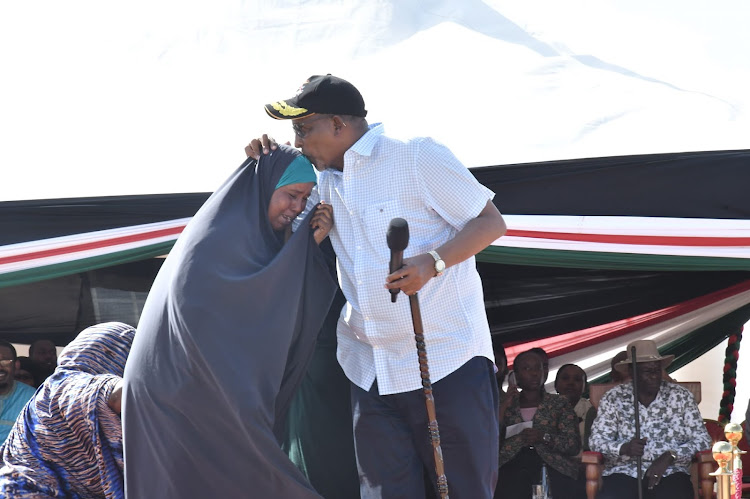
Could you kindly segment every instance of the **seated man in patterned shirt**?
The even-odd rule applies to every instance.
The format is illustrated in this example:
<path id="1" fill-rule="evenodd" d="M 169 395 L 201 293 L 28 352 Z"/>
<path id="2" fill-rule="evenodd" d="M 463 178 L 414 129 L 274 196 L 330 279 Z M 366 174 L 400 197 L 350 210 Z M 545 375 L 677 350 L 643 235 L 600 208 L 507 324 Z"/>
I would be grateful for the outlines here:
<path id="1" fill-rule="evenodd" d="M 711 441 L 693 396 L 685 387 L 662 380 L 662 369 L 670 364 L 674 355 L 661 356 L 652 340 L 638 340 L 627 346 L 627 359 L 615 365 L 616 370 L 632 372 L 631 346 L 636 346 L 636 353 L 640 432 L 641 439 L 635 439 L 635 418 L 632 380 L 611 389 L 601 399 L 597 416 L 593 424 L 589 442 L 591 450 L 603 453 L 605 460 L 602 489 L 597 497 L 601 499 L 626 499 L 637 497 L 637 478 L 639 471 L 642 475 L 643 497 L 647 499 L 689 499 L 694 496 L 689 474 L 691 459 L 696 452 L 710 447 Z M 642 456 L 642 468 L 638 471 L 637 456 Z"/>

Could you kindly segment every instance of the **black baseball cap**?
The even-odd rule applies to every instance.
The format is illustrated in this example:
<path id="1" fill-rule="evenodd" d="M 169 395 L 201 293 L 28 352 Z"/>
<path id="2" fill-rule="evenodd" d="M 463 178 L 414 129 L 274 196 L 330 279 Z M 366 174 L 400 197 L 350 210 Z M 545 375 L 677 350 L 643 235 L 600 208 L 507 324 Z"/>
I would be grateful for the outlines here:
<path id="1" fill-rule="evenodd" d="M 311 76 L 301 86 L 294 97 L 284 100 L 271 103 L 264 106 L 267 113 L 274 119 L 297 119 L 316 114 L 332 114 L 365 117 L 367 113 L 365 109 L 364 101 L 359 91 L 350 82 L 328 74 Z"/>

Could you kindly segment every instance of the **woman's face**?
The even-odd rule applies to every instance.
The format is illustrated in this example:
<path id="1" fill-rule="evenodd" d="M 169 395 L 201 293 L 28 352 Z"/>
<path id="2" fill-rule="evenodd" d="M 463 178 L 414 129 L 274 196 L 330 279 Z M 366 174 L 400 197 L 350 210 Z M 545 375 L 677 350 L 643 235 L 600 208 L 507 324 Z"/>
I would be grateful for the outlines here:
<path id="1" fill-rule="evenodd" d="M 532 391 L 537 390 L 543 385 L 543 362 L 540 356 L 531 353 L 522 356 L 521 358 L 514 361 L 514 371 L 516 375 L 518 387 L 522 390 L 528 390 Z"/>
<path id="2" fill-rule="evenodd" d="M 582 369 L 576 366 L 566 366 L 560 373 L 557 379 L 555 387 L 558 393 L 566 397 L 572 405 L 577 404 L 581 397 L 584 389 L 584 373 Z"/>
<path id="3" fill-rule="evenodd" d="M 271 198 L 268 209 L 268 215 L 272 228 L 276 231 L 282 231 L 291 225 L 292 221 L 304 210 L 308 198 L 314 185 L 316 185 L 312 182 L 285 185 L 275 190 Z"/>

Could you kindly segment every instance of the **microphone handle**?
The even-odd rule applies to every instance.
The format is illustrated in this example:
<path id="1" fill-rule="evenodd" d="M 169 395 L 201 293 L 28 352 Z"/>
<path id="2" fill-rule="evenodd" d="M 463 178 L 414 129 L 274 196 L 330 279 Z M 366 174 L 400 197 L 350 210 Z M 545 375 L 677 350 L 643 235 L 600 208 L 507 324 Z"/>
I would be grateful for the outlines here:
<path id="1" fill-rule="evenodd" d="M 400 269 L 403 265 L 403 251 L 391 251 L 391 257 L 389 267 L 389 272 L 392 273 Z M 390 289 L 391 297 L 391 302 L 396 302 L 399 289 Z"/>

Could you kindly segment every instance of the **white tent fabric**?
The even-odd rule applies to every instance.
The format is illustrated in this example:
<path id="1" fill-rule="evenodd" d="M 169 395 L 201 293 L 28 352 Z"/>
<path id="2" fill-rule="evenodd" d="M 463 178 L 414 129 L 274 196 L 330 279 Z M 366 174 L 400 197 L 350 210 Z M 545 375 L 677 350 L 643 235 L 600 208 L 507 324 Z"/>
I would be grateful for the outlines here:
<path id="1" fill-rule="evenodd" d="M 0 164 L 5 167 L 0 200 L 175 192 L 211 192 L 242 159 L 247 140 L 268 130 L 282 142 L 291 138 L 290 126 L 266 118 L 261 104 L 290 96 L 309 75 L 330 72 L 349 79 L 363 91 L 372 121 L 385 121 L 387 129 L 398 133 L 430 135 L 449 145 L 468 166 L 640 153 L 747 148 L 749 139 L 750 37 L 746 36 L 750 5 L 743 0 L 714 3 L 676 1 L 615 0 L 604 3 L 581 0 L 465 0 L 219 0 L 215 1 L 137 0 L 125 4 L 90 0 L 25 2 L 12 0 L 0 3 L 0 63 L 3 67 Z"/>
<path id="2" fill-rule="evenodd" d="M 65 236 L 23 243 L 0 246 L 0 276 L 56 265 L 68 264 L 106 255 L 125 253 L 166 243 L 174 243 L 191 218 L 183 218 L 174 220 Z"/>
<path id="3" fill-rule="evenodd" d="M 508 232 L 505 236 L 495 241 L 492 246 L 573 251 L 584 251 L 598 253 L 618 253 L 750 259 L 750 220 L 688 219 L 661 217 L 562 216 L 517 215 L 505 215 Z"/>

